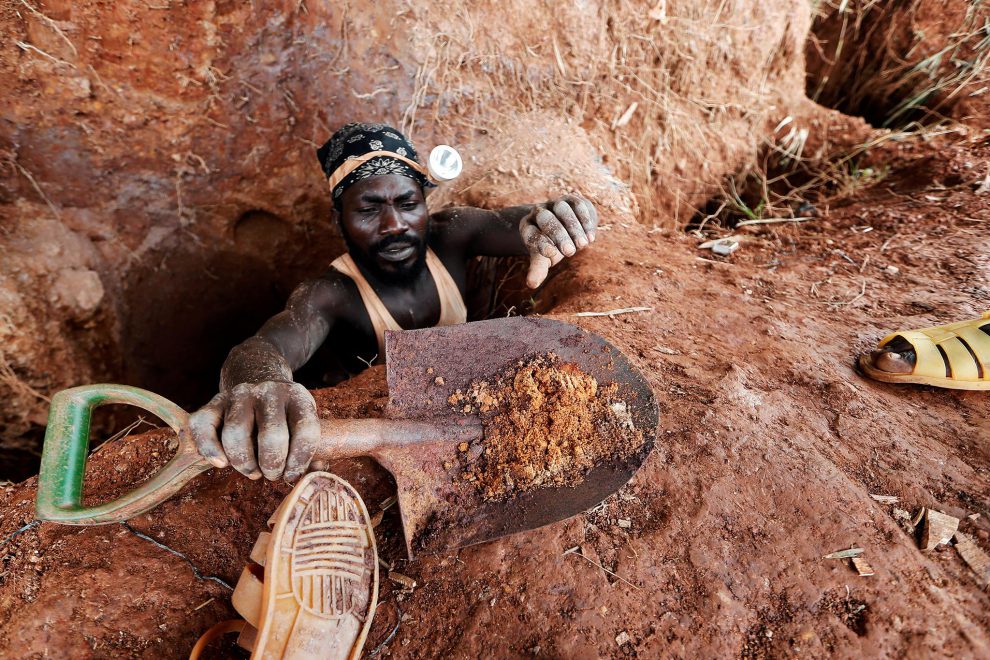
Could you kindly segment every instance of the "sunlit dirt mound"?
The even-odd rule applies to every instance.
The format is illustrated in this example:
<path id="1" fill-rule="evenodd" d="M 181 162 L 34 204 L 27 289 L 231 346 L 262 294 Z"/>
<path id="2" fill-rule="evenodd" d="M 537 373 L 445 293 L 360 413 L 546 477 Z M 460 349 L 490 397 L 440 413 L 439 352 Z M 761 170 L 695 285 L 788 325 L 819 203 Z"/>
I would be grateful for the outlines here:
<path id="1" fill-rule="evenodd" d="M 146 386 L 189 406 L 202 404 L 216 389 L 216 373 L 229 347 L 255 331 L 301 279 L 322 272 L 343 247 L 328 218 L 328 198 L 314 149 L 347 120 L 386 121 L 407 131 L 423 152 L 440 141 L 455 145 L 465 157 L 465 175 L 430 201 L 434 207 L 451 203 L 494 204 L 538 201 L 575 189 L 592 197 L 611 220 L 669 227 L 681 223 L 725 175 L 750 160 L 759 141 L 803 95 L 802 49 L 811 15 L 804 0 L 661 2 L 453 2 L 440 6 L 422 1 L 273 3 L 136 1 L 81 5 L 63 0 L 5 2 L 0 10 L 0 86 L 4 89 L 0 135 L 0 388 L 0 439 L 39 438 L 49 394 L 70 385 L 111 379 Z"/>

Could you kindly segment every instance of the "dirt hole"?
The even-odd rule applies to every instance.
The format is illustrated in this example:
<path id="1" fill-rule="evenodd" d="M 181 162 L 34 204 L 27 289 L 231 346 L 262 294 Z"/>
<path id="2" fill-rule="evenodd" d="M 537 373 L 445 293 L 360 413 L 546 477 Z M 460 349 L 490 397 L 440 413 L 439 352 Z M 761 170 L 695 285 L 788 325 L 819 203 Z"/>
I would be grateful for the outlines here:
<path id="1" fill-rule="evenodd" d="M 862 117 L 875 127 L 898 129 L 914 124 L 931 124 L 958 113 L 968 98 L 984 84 L 990 63 L 990 30 L 977 3 L 950 5 L 921 2 L 846 2 L 827 0 L 818 4 L 806 48 L 806 93 L 811 100 L 850 115 Z"/>
<path id="2" fill-rule="evenodd" d="M 256 208 L 240 215 L 232 224 L 230 239 L 212 243 L 190 239 L 163 245 L 129 273 L 118 310 L 122 326 L 120 354 L 107 362 L 121 365 L 111 380 L 153 391 L 191 412 L 206 402 L 217 392 L 220 369 L 231 348 L 253 334 L 263 322 L 282 309 L 289 294 L 299 282 L 319 275 L 344 248 L 337 230 L 325 222 L 295 227 L 283 218 Z M 478 258 L 469 265 L 467 303 L 470 321 L 531 313 L 535 303 L 533 293 L 525 286 L 526 260 L 515 258 Z M 19 482 L 38 473 L 45 429 L 39 426 L 30 434 L 0 448 L 0 481 Z M 125 406 L 98 408 L 92 424 L 94 449 L 104 439 L 138 420 L 143 411 Z"/>

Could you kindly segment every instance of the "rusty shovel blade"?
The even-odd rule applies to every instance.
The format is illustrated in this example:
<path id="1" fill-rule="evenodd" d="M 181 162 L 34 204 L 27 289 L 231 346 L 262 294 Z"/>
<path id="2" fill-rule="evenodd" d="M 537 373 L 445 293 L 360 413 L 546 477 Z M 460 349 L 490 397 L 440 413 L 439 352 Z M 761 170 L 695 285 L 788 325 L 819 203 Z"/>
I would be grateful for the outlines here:
<path id="1" fill-rule="evenodd" d="M 645 442 L 633 455 L 598 462 L 576 486 L 548 487 L 520 493 L 504 502 L 484 501 L 474 485 L 459 478 L 458 467 L 444 468 L 453 454 L 451 440 L 439 440 L 376 452 L 375 458 L 395 476 L 408 554 L 435 553 L 488 541 L 510 534 L 536 528 L 573 516 L 597 505 L 629 480 L 653 448 L 659 416 L 654 394 L 646 381 L 621 352 L 599 336 L 569 324 L 545 318 L 519 317 L 411 331 L 386 333 L 387 374 L 390 402 L 385 416 L 395 419 L 450 419 L 451 429 L 466 420 L 447 401 L 458 390 L 467 391 L 476 380 L 492 380 L 521 361 L 553 352 L 564 362 L 575 363 L 582 371 L 595 377 L 600 386 L 617 385 L 617 397 L 626 402 L 636 429 L 642 431 Z"/>

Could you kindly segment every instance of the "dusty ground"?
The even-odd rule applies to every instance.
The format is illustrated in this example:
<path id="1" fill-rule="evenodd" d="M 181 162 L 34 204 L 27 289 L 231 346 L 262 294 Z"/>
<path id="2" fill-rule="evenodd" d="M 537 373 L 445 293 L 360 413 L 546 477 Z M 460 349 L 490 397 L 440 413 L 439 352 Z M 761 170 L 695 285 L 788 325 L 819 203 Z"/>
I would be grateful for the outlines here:
<path id="1" fill-rule="evenodd" d="M 378 530 L 383 559 L 419 583 L 411 593 L 386 580 L 367 651 L 375 650 L 399 627 L 382 653 L 400 657 L 840 656 L 987 656 L 990 652 L 990 598 L 951 547 L 924 553 L 893 516 L 894 506 L 877 503 L 869 494 L 898 495 L 901 509 L 929 506 L 963 518 L 962 528 L 990 551 L 990 419 L 987 394 L 875 383 L 856 374 L 853 357 L 890 330 L 970 317 L 990 307 L 990 242 L 984 229 L 990 216 L 990 197 L 974 190 L 987 173 L 990 142 L 976 131 L 929 142 L 894 143 L 872 157 L 892 170 L 885 180 L 811 222 L 747 229 L 742 249 L 727 259 L 700 252 L 692 235 L 624 224 L 607 215 L 599 242 L 550 282 L 536 308 L 599 333 L 625 351 L 648 376 L 660 401 L 663 427 L 653 455 L 626 488 L 594 511 L 548 527 L 442 557 L 404 560 L 394 508 Z M 192 565 L 118 525 L 82 530 L 45 523 L 28 529 L 0 547 L 0 655 L 18 657 L 180 657 L 207 626 L 231 615 L 226 587 L 193 573 L 234 582 L 254 537 L 286 488 L 246 481 L 224 470 L 201 477 L 178 497 L 130 525 L 187 556 Z M 108 444 L 92 457 L 96 490 L 112 493 L 121 480 L 136 479 L 165 454 L 163 433 Z M 333 415 L 378 415 L 385 392 L 380 370 L 338 388 L 320 392 L 321 409 Z M 0 540 L 33 520 L 34 479 L 0 490 Z M 340 467 L 375 508 L 389 493 L 388 479 L 365 464 Z M 845 562 L 822 560 L 822 555 L 851 546 L 862 547 L 877 575 L 860 578 Z M 607 318 L 575 318 L 573 312 L 650 305 L 654 311 Z"/>

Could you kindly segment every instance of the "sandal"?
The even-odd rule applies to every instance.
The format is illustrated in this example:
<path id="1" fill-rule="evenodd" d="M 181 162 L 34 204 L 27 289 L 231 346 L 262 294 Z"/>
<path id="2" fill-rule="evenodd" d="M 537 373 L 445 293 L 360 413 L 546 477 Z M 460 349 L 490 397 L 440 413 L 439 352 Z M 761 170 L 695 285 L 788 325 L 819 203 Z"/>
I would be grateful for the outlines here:
<path id="1" fill-rule="evenodd" d="M 894 373 L 882 370 L 874 366 L 872 354 L 860 355 L 859 365 L 868 376 L 879 381 L 894 383 L 915 383 L 953 389 L 976 390 L 990 390 L 990 313 L 986 312 L 980 318 L 917 330 L 898 332 L 887 336 L 879 343 L 878 350 L 900 337 L 914 348 L 916 359 L 912 373 Z"/>
<path id="2" fill-rule="evenodd" d="M 232 604 L 245 621 L 221 622 L 200 637 L 189 658 L 195 660 L 212 639 L 222 634 L 239 631 L 238 644 L 253 653 L 250 658 L 347 658 L 358 659 L 370 627 L 377 602 L 378 566 L 374 534 L 365 505 L 355 490 L 343 479 L 325 472 L 312 472 L 302 478 L 268 521 L 272 531 L 260 534 L 251 552 L 251 562 L 244 568 L 232 596 Z"/>

